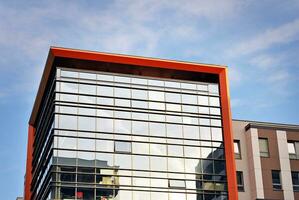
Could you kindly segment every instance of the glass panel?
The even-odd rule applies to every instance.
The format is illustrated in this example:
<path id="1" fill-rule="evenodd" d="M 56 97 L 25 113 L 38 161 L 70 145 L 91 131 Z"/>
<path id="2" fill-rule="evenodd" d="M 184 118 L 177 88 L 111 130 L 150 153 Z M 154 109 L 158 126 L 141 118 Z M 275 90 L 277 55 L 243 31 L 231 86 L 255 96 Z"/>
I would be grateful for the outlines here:
<path id="1" fill-rule="evenodd" d="M 132 101 L 132 107 L 135 108 L 141 108 L 148 109 L 148 102 L 144 101 Z"/>
<path id="2" fill-rule="evenodd" d="M 166 104 L 166 110 L 173 111 L 181 112 L 181 105 L 177 104 Z"/>
<path id="3" fill-rule="evenodd" d="M 87 117 L 78 117 L 78 129 L 80 130 L 95 131 L 95 118 Z"/>
<path id="4" fill-rule="evenodd" d="M 267 157 L 269 156 L 268 141 L 266 138 L 259 138 L 259 142 L 260 154 L 262 157 Z"/>
<path id="5" fill-rule="evenodd" d="M 70 83 L 61 82 L 60 85 L 60 91 L 63 92 L 74 93 L 78 93 L 78 84 Z"/>
<path id="6" fill-rule="evenodd" d="M 97 86 L 97 95 L 104 96 L 108 96 L 113 97 L 113 87 L 103 86 Z"/>
<path id="7" fill-rule="evenodd" d="M 181 103 L 181 95 L 176 93 L 165 93 L 165 97 L 167 102 Z"/>
<path id="8" fill-rule="evenodd" d="M 165 110 L 165 103 L 151 102 L 149 102 L 149 109 L 164 110 Z"/>
<path id="9" fill-rule="evenodd" d="M 182 126 L 180 125 L 171 124 L 167 124 L 166 126 L 167 130 L 167 137 L 171 137 L 182 138 Z"/>
<path id="10" fill-rule="evenodd" d="M 183 180 L 169 180 L 169 187 L 180 188 L 185 188 L 186 186 L 185 181 Z"/>
<path id="11" fill-rule="evenodd" d="M 207 96 L 198 96 L 198 104 L 200 105 L 204 105 L 208 106 L 209 104 L 209 100 Z"/>
<path id="12" fill-rule="evenodd" d="M 195 126 L 189 126 L 185 125 L 183 126 L 184 134 L 184 138 L 195 139 L 199 139 L 199 127 Z"/>
<path id="13" fill-rule="evenodd" d="M 192 95 L 182 94 L 182 103 L 191 104 L 197 104 L 197 97 L 194 95 Z"/>
<path id="14" fill-rule="evenodd" d="M 210 106 L 215 106 L 219 107 L 220 105 L 220 101 L 218 97 L 209 97 Z"/>
<path id="15" fill-rule="evenodd" d="M 96 95 L 96 86 L 93 85 L 81 84 L 79 86 L 79 93 L 81 94 L 85 94 Z"/>
<path id="16" fill-rule="evenodd" d="M 134 155 L 133 157 L 132 155 L 133 165 L 133 169 L 142 170 L 149 170 L 149 157 L 145 156 L 140 156 Z"/>
<path id="17" fill-rule="evenodd" d="M 163 157 L 150 157 L 151 170 L 154 171 L 167 171 L 167 158 Z"/>
<path id="18" fill-rule="evenodd" d="M 186 146 L 184 148 L 185 155 L 186 157 L 199 158 L 201 154 L 200 153 L 200 147 L 196 147 Z"/>
<path id="19" fill-rule="evenodd" d="M 114 163 L 115 161 L 115 167 L 117 167 L 127 169 L 131 169 L 131 155 L 125 155 L 115 154 L 115 155 L 114 159 L 115 157 Z"/>
<path id="20" fill-rule="evenodd" d="M 97 121 L 97 131 L 104 132 L 113 132 L 113 120 L 111 119 L 106 119 L 98 118 Z"/>
<path id="21" fill-rule="evenodd" d="M 292 142 L 288 142 L 288 150 L 289 154 L 296 154 L 295 145 L 296 144 Z"/>
<path id="22" fill-rule="evenodd" d="M 77 147 L 77 142 L 76 138 L 59 137 L 57 137 L 59 140 L 58 144 L 58 148 L 67 149 L 76 149 Z"/>
<path id="23" fill-rule="evenodd" d="M 149 100 L 160 101 L 164 101 L 165 100 L 164 97 L 164 92 L 153 91 L 149 91 Z"/>
<path id="24" fill-rule="evenodd" d="M 114 88 L 114 94 L 116 97 L 129 98 L 131 97 L 131 93 L 130 89 L 120 88 Z"/>
<path id="25" fill-rule="evenodd" d="M 114 150 L 114 143 L 113 141 L 105 140 L 96 140 L 96 151 L 102 151 L 113 152 Z"/>
<path id="26" fill-rule="evenodd" d="M 95 140 L 93 139 L 84 139 L 78 138 L 78 149 L 81 150 L 93 150 L 94 152 L 95 148 Z"/>
<path id="27" fill-rule="evenodd" d="M 115 151 L 118 152 L 131 152 L 131 143 L 129 142 L 115 142 Z"/>
<path id="28" fill-rule="evenodd" d="M 59 117 L 59 128 L 64 129 L 70 129 L 77 130 L 77 118 L 76 116 L 64 115 L 58 115 Z"/>
<path id="29" fill-rule="evenodd" d="M 209 84 L 208 88 L 209 92 L 209 93 L 218 94 L 219 94 L 219 92 L 218 85 L 216 84 Z"/>
<path id="30" fill-rule="evenodd" d="M 140 90 L 132 89 L 132 98 L 135 99 L 142 99 L 147 100 L 148 98 L 147 91 L 145 90 Z"/>
<path id="31" fill-rule="evenodd" d="M 132 134 L 143 135 L 148 135 L 148 122 L 134 121 L 132 121 Z"/>
<path id="32" fill-rule="evenodd" d="M 121 133 L 130 134 L 131 132 L 131 121 L 125 120 L 116 120 L 114 121 L 115 125 L 114 123 L 115 127 L 115 132 L 117 133 Z"/>
<path id="33" fill-rule="evenodd" d="M 96 153 L 96 166 L 99 167 L 107 168 L 108 167 L 112 167 L 113 165 L 113 154 L 101 153 Z"/>
<path id="34" fill-rule="evenodd" d="M 150 144 L 150 154 L 155 155 L 166 155 L 166 145 L 158 144 Z"/>
<path id="35" fill-rule="evenodd" d="M 196 90 L 196 84 L 186 83 L 181 83 L 181 88 L 184 89 Z"/>
<path id="36" fill-rule="evenodd" d="M 210 128 L 208 127 L 200 127 L 200 139 L 205 140 L 211 140 L 211 135 Z"/>
<path id="37" fill-rule="evenodd" d="M 186 173 L 201 173 L 201 164 L 199 159 L 185 159 L 185 163 Z"/>
<path id="38" fill-rule="evenodd" d="M 168 158 L 168 170 L 174 172 L 184 172 L 184 159 L 178 158 Z"/>
<path id="39" fill-rule="evenodd" d="M 140 154 L 149 154 L 149 144 L 145 143 L 137 143 L 134 142 L 132 143 L 133 153 Z"/>
<path id="40" fill-rule="evenodd" d="M 168 156 L 183 156 L 183 146 L 173 145 L 168 145 Z"/>
<path id="41" fill-rule="evenodd" d="M 223 141 L 222 134 L 222 129 L 220 128 L 211 128 L 212 136 L 212 140 L 219 141 Z"/>
<path id="42" fill-rule="evenodd" d="M 166 124 L 158 123 L 149 123 L 150 133 L 150 135 L 155 136 L 166 136 L 165 125 Z"/>

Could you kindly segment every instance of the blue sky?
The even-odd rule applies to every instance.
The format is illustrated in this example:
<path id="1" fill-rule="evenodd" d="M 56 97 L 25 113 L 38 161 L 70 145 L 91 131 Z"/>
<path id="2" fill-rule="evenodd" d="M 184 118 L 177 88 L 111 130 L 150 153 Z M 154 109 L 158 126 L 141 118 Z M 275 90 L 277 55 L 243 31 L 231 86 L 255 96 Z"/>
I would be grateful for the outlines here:
<path id="1" fill-rule="evenodd" d="M 187 1 L 177 0 L 168 1 L 162 0 L 150 0 L 144 1 L 132 0 L 104 1 L 61 1 L 56 0 L 46 1 L 8 1 L 0 0 L 0 119 L 1 123 L 0 158 L 0 191 L 2 199 L 13 199 L 23 193 L 23 179 L 25 167 L 27 135 L 27 125 L 48 51 L 50 45 L 57 46 L 137 55 L 189 61 L 220 64 L 229 66 L 229 75 L 233 118 L 284 123 L 299 124 L 299 83 L 299 0 L 265 0 L 261 1 L 245 0 L 208 0 Z"/>

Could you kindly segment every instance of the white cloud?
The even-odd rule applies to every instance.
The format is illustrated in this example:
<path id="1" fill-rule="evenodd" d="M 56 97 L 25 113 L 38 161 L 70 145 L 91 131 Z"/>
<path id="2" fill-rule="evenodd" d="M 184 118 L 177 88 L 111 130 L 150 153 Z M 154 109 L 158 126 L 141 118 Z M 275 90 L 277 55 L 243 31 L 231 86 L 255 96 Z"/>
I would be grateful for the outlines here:
<path id="1" fill-rule="evenodd" d="M 232 56 L 237 56 L 254 53 L 263 50 L 267 49 L 273 46 L 273 45 L 284 44 L 295 41 L 299 39 L 299 19 L 295 20 L 287 23 L 275 28 L 270 28 L 259 34 L 250 39 L 246 39 L 246 41 L 241 42 L 230 50 L 229 53 Z"/>
<path id="2" fill-rule="evenodd" d="M 258 55 L 253 57 L 250 61 L 250 62 L 253 66 L 263 70 L 268 70 L 273 68 L 277 68 L 284 59 L 284 56 L 280 55 L 276 55 L 262 54 L 263 55 Z"/>

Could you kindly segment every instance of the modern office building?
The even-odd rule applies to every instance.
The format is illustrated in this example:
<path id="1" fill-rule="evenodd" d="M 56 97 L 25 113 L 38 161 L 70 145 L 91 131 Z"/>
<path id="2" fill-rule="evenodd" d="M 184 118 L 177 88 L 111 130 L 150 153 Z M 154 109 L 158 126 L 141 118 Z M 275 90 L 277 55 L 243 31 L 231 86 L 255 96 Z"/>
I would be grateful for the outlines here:
<path id="1" fill-rule="evenodd" d="M 230 107 L 227 74 L 227 68 L 223 66 L 182 62 L 85 51 L 53 47 L 50 50 L 29 123 L 24 200 L 62 199 L 71 200 L 186 200 L 238 199 Z"/>
<path id="2" fill-rule="evenodd" d="M 295 200 L 299 199 L 299 125 L 292 125 L 268 123 L 236 120 L 233 120 L 234 144 L 237 173 L 239 195 L 239 199 L 246 200 L 258 199 L 277 200 Z"/>

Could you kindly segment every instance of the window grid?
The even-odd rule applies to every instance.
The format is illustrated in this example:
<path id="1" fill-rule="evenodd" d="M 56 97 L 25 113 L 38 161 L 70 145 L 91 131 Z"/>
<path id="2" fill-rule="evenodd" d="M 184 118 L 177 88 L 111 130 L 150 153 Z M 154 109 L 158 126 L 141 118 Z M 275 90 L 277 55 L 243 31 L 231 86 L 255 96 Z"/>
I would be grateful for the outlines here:
<path id="1" fill-rule="evenodd" d="M 136 77 L 101 73 L 93 74 L 82 72 L 66 72 L 61 69 L 61 75 L 56 76 L 59 87 L 56 91 L 57 98 L 55 102 L 55 120 L 59 122 L 54 128 L 54 164 L 57 168 L 53 172 L 57 178 L 53 183 L 55 188 L 61 191 L 56 198 L 72 198 L 77 199 L 83 195 L 84 199 L 105 197 L 110 198 L 127 191 L 125 199 L 135 199 L 142 190 L 150 195 L 139 196 L 145 199 L 156 199 L 159 190 L 159 199 L 192 199 L 227 198 L 227 191 L 220 101 L 218 86 L 214 84 L 201 83 L 182 81 L 175 82 L 162 79 L 143 79 Z M 91 168 L 92 173 L 82 172 L 62 172 L 59 168 L 68 166 Z M 113 179 L 106 174 L 98 173 L 97 170 L 106 171 L 115 171 L 119 174 L 113 174 Z M 91 184 L 91 190 L 87 191 L 82 188 L 84 184 Z M 168 94 L 177 95 L 178 99 L 169 99 Z M 161 182 L 161 187 L 150 187 L 159 182 Z M 127 144 L 128 148 L 119 148 L 122 144 Z M 68 188 L 63 186 L 66 182 L 70 184 Z M 68 175 L 71 181 L 60 181 L 67 179 Z M 67 196 L 68 191 L 73 195 Z M 119 181 L 126 184 L 117 183 Z"/>

